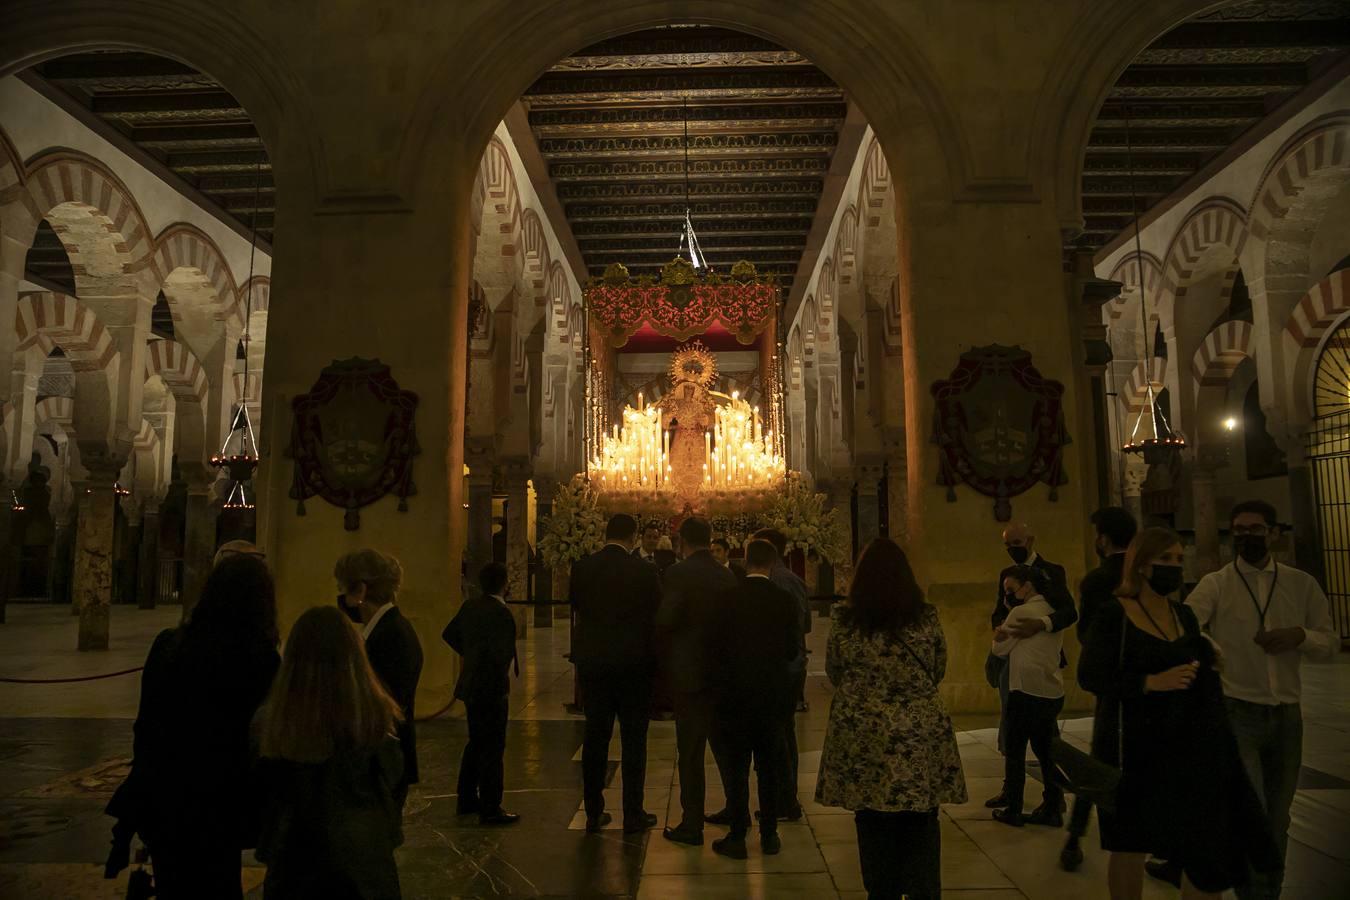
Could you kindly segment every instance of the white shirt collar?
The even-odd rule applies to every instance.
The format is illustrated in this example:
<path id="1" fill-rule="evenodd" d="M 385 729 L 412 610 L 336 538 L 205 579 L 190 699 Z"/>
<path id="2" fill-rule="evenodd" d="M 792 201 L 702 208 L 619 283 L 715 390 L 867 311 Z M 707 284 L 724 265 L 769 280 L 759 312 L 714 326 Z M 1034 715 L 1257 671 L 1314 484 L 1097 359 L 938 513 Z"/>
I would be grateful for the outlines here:
<path id="1" fill-rule="evenodd" d="M 1029 554 L 1026 560 L 1023 565 L 1029 566 L 1033 565 L 1035 561 L 1039 558 L 1037 553 L 1033 549 Z"/>
<path id="2" fill-rule="evenodd" d="M 745 578 L 757 578 L 767 580 L 771 580 L 769 574 L 759 573 L 747 573 Z"/>
<path id="3" fill-rule="evenodd" d="M 387 612 L 395 605 L 392 601 L 380 606 L 367 624 L 363 627 L 363 639 L 368 639 L 378 623 Z"/>
<path id="4" fill-rule="evenodd" d="M 492 594 L 487 596 L 495 600 L 502 605 L 505 606 L 506 602 L 503 596 L 499 594 Z"/>
<path id="5" fill-rule="evenodd" d="M 1276 564 L 1272 555 L 1263 569 L 1250 564 L 1240 557 L 1235 557 L 1235 565 L 1240 572 L 1244 574 L 1263 574 L 1272 572 Z"/>

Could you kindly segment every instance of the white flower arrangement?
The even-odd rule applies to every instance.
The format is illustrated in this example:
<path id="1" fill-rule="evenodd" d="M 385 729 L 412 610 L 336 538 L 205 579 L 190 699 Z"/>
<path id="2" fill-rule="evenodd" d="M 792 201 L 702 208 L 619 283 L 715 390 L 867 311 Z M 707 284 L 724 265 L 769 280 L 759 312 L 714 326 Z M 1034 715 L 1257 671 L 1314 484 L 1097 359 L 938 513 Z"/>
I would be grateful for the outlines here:
<path id="1" fill-rule="evenodd" d="M 783 490 L 775 495 L 767 514 L 770 525 L 786 535 L 789 549 L 798 548 L 809 554 L 814 554 L 833 565 L 847 563 L 849 554 L 849 539 L 838 510 L 826 508 L 827 496 L 811 490 L 797 472 L 789 472 Z"/>
<path id="2" fill-rule="evenodd" d="M 578 474 L 567 484 L 559 487 L 555 493 L 551 515 L 542 522 L 543 534 L 539 541 L 539 551 L 546 565 L 555 569 L 575 562 L 601 549 L 604 543 L 605 515 L 598 505 L 596 494 L 582 475 Z"/>

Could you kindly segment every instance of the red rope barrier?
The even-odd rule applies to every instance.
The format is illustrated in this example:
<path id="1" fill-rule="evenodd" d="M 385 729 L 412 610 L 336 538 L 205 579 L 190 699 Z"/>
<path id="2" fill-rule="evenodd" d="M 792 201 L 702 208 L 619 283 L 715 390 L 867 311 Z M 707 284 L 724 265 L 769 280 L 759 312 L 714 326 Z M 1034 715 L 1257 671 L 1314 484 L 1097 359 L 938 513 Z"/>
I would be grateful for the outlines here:
<path id="1" fill-rule="evenodd" d="M 0 683 L 21 684 L 54 684 L 86 682 L 116 677 L 142 671 L 144 667 L 139 666 L 134 668 L 99 675 L 75 677 L 43 679 L 33 679 L 0 677 Z"/>

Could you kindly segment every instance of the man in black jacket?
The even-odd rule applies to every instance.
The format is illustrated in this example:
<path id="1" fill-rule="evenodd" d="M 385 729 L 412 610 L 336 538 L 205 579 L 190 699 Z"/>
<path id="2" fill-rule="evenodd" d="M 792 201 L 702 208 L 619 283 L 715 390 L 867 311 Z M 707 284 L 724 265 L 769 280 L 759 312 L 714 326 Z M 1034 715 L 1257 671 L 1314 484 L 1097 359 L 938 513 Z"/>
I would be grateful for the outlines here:
<path id="1" fill-rule="evenodd" d="M 507 582 L 507 569 L 498 562 L 487 563 L 479 573 L 480 593 L 468 598 L 442 634 L 447 644 L 464 658 L 454 696 L 465 703 L 469 740 L 464 749 L 459 770 L 457 812 L 462 815 L 477 812 L 483 825 L 511 825 L 520 817 L 502 810 L 503 764 L 509 708 L 510 670 L 516 661 L 515 622 L 502 596 Z"/>
<path id="2" fill-rule="evenodd" d="M 718 564 L 710 552 L 711 528 L 707 521 L 689 517 L 679 528 L 685 559 L 665 571 L 664 593 L 657 621 L 658 630 L 668 639 L 669 652 L 666 673 L 674 696 L 682 817 L 680 825 L 663 829 L 666 839 L 689 845 L 702 845 L 706 787 L 704 771 L 707 743 L 712 726 L 715 700 L 709 662 L 710 645 L 717 622 L 720 595 L 737 586 L 737 578 L 730 570 Z"/>
<path id="3" fill-rule="evenodd" d="M 716 732 L 720 739 L 714 745 L 724 775 L 730 833 L 712 844 L 716 853 L 738 859 L 747 858 L 745 840 L 750 824 L 749 775 L 752 756 L 758 771 L 761 847 L 765 855 L 775 855 L 781 848 L 776 822 L 782 814 L 783 781 L 792 777 L 782 736 L 783 722 L 790 717 L 797 701 L 797 667 L 802 643 L 802 623 L 798 604 L 790 594 L 772 582 L 770 572 L 780 557 L 773 543 L 756 539 L 747 547 L 745 581 L 721 595 L 710 660 L 716 692 Z"/>
<path id="4" fill-rule="evenodd" d="M 414 719 L 415 696 L 423 664 L 423 653 L 414 627 L 396 606 L 397 592 L 401 584 L 402 570 L 396 559 L 372 549 L 365 549 L 345 554 L 337 563 L 334 574 L 343 593 L 341 605 L 362 631 L 368 659 L 373 670 L 401 710 L 403 718 L 396 729 L 404 759 L 404 774 L 395 789 L 395 798 L 402 809 L 410 785 L 418 783 L 419 777 Z"/>
<path id="5" fill-rule="evenodd" d="M 588 831 L 596 832 L 613 819 L 604 809 L 604 788 L 609 746 L 617 716 L 622 744 L 624 831 L 633 834 L 655 826 L 657 818 L 643 808 L 649 714 L 656 664 L 654 641 L 655 620 L 661 598 L 659 574 L 654 566 L 631 555 L 637 532 L 637 521 L 629 515 L 615 515 L 607 523 L 604 548 L 576 563 L 571 572 L 570 601 L 577 615 L 571 655 L 582 685 L 586 724 L 582 755 L 584 804 Z"/>
<path id="6" fill-rule="evenodd" d="M 1003 625 L 1011 608 L 1004 597 L 1004 580 L 1015 567 L 1024 565 L 1041 570 L 1049 577 L 1050 587 L 1043 595 L 1054 611 L 1048 617 L 1023 620 L 1016 629 L 1009 632 L 1013 637 L 1029 638 L 1042 631 L 1059 632 L 1077 622 L 1078 614 L 1068 587 L 1064 568 L 1040 556 L 1034 548 L 1035 535 L 1026 523 L 1012 523 L 1003 531 L 1005 549 L 1013 564 L 1000 572 L 996 590 L 996 601 L 991 617 L 991 628 L 996 629 Z M 998 662 L 998 686 L 1001 714 L 998 736 L 998 748 L 1003 751 L 1005 739 L 1002 714 L 1006 712 L 1008 693 L 1008 670 L 1006 659 Z M 997 808 L 1005 804 L 1001 793 L 985 803 L 988 808 Z M 1061 651 L 1061 668 L 1068 663 Z"/>
<path id="7" fill-rule="evenodd" d="M 650 522 L 641 529 L 640 544 L 631 551 L 633 556 L 656 566 L 660 574 L 664 575 L 667 569 L 677 562 L 677 557 L 673 550 L 660 548 L 663 528 L 655 522 Z"/>
<path id="8" fill-rule="evenodd" d="M 1081 642 L 1085 639 L 1094 617 L 1104 604 L 1114 599 L 1114 593 L 1121 581 L 1126 553 L 1137 532 L 1137 522 L 1128 511 L 1120 507 L 1105 507 L 1092 514 L 1091 521 L 1096 531 L 1095 550 L 1102 564 L 1085 576 L 1080 586 L 1080 613 L 1076 630 Z M 1060 857 L 1061 867 L 1066 871 L 1075 872 L 1081 865 L 1084 856 L 1079 842 L 1087 829 L 1092 804 L 1085 797 L 1076 796 L 1068 828 L 1069 835 Z"/>

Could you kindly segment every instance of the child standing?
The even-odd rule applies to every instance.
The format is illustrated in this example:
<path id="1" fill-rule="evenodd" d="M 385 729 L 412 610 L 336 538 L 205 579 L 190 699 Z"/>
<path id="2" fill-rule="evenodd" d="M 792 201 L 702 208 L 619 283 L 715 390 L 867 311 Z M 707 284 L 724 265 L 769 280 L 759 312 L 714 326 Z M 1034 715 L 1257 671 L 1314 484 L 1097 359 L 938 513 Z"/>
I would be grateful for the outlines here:
<path id="1" fill-rule="evenodd" d="M 1018 566 L 1008 572 L 1004 580 L 1005 600 L 1011 609 L 1006 622 L 994 631 L 993 654 L 1009 659 L 1009 695 L 1005 720 L 1005 779 L 1003 793 L 1007 806 L 993 811 L 995 820 L 1018 828 L 1025 823 L 1061 827 L 1063 823 L 1063 792 L 1051 779 L 1051 740 L 1058 735 L 1057 717 L 1063 706 L 1064 690 L 1060 666 L 1062 634 L 1045 629 L 1028 638 L 1011 637 L 1007 629 L 1019 621 L 1049 617 L 1053 610 L 1042 594 L 1048 587 L 1046 573 L 1029 566 Z M 1044 781 L 1042 804 L 1027 818 L 1022 813 L 1026 777 L 1025 762 L 1028 742 L 1041 765 Z"/>

